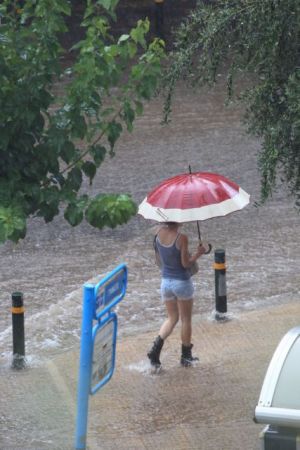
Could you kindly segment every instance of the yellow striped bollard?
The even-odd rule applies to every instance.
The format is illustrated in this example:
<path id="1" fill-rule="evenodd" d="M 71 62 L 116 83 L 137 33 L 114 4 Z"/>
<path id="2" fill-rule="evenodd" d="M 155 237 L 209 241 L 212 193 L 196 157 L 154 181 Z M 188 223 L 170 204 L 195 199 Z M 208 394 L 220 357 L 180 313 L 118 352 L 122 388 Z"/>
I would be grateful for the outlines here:
<path id="1" fill-rule="evenodd" d="M 14 292 L 12 295 L 12 310 L 11 308 L 12 316 L 12 321 L 13 343 L 13 357 L 12 368 L 17 369 L 23 369 L 25 366 L 25 344 L 24 321 L 24 315 L 23 294 L 20 292 Z"/>
<path id="2" fill-rule="evenodd" d="M 226 318 L 227 308 L 227 300 L 226 277 L 226 271 L 225 254 L 225 250 L 221 249 L 217 249 L 215 252 L 214 266 L 215 274 L 215 320 L 223 320 Z"/>

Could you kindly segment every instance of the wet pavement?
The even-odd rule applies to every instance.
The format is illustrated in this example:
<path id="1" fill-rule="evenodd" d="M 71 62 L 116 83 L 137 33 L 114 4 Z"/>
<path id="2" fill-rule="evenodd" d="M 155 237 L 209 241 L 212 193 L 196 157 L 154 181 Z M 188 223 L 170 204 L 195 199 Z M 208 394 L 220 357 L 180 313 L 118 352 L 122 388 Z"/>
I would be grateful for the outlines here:
<path id="1" fill-rule="evenodd" d="M 258 450 L 260 446 L 259 436 L 264 426 L 253 423 L 254 411 L 269 362 L 281 338 L 292 327 L 299 325 L 300 310 L 299 297 L 295 302 L 271 308 L 242 313 L 226 322 L 208 321 L 198 315 L 194 317 L 193 339 L 196 353 L 201 360 L 191 368 L 182 368 L 179 364 L 180 349 L 179 326 L 166 342 L 162 354 L 163 371 L 152 375 L 145 354 L 155 334 L 155 330 L 125 337 L 118 338 L 116 370 L 110 382 L 90 398 L 87 443 L 88 450 L 150 450 L 154 449 L 173 450 Z M 6 371 L 0 371 L 1 407 L 1 450 L 72 450 L 74 445 L 78 351 L 64 353 L 42 366 L 19 371 L 11 371 L 9 378 Z M 18 416 L 18 429 L 15 420 Z"/>

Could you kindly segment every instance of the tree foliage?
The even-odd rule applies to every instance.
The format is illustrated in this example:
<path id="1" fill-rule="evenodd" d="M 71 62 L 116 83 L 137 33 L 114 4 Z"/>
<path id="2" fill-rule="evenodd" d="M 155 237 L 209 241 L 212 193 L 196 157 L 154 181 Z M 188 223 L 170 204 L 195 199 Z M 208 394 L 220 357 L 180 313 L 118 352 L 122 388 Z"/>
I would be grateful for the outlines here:
<path id="1" fill-rule="evenodd" d="M 227 75 L 227 91 L 229 99 L 234 98 L 236 84 L 240 76 L 245 75 L 251 80 L 246 88 L 238 97 L 246 106 L 245 122 L 249 132 L 261 138 L 262 145 L 259 157 L 259 167 L 262 175 L 261 192 L 261 200 L 264 201 L 272 195 L 279 178 L 287 184 L 290 191 L 295 197 L 297 206 L 300 207 L 300 4 L 299 0 L 218 0 L 210 2 L 199 0 L 196 8 L 178 30 L 176 34 L 175 50 L 171 56 L 171 61 L 165 81 L 167 88 L 167 98 L 165 106 L 166 119 L 171 111 L 171 99 L 176 81 L 182 77 L 194 83 L 202 85 L 212 85 L 216 82 L 219 71 Z"/>
<path id="2" fill-rule="evenodd" d="M 64 51 L 60 43 L 60 38 L 67 30 L 65 17 L 71 14 L 71 4 L 66 0 L 27 0 L 20 5 L 16 2 L 3 0 L 0 7 L 0 243 L 8 239 L 15 241 L 25 236 L 27 218 L 40 215 L 47 222 L 51 221 L 63 207 L 65 219 L 73 226 L 78 225 L 85 217 L 90 224 L 99 228 L 106 226 L 114 227 L 127 221 L 136 211 L 136 207 L 129 195 L 100 194 L 93 198 L 82 192 L 81 187 L 85 176 L 92 182 L 107 153 L 113 157 L 116 142 L 125 128 L 131 132 L 135 118 L 143 112 L 143 102 L 149 100 L 155 92 L 160 72 L 160 62 L 163 55 L 163 48 L 160 41 L 156 40 L 147 45 L 146 36 L 149 29 L 149 20 L 141 21 L 127 34 L 114 40 L 110 31 L 110 21 L 115 19 L 114 10 L 118 0 L 88 0 L 82 23 L 85 33 L 84 38 L 75 44 L 72 50 L 74 62 L 67 69 L 63 68 Z M 54 86 L 62 81 L 66 84 L 65 93 L 59 97 L 54 95 Z"/>

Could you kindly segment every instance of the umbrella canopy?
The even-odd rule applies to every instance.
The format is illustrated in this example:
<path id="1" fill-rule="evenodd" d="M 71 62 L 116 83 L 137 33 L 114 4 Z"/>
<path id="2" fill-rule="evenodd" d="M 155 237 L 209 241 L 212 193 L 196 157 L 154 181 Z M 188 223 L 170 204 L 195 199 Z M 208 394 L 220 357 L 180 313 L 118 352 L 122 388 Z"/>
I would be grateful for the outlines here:
<path id="1" fill-rule="evenodd" d="M 180 223 L 206 220 L 214 217 L 223 216 L 243 208 L 249 203 L 250 196 L 234 182 L 219 174 L 206 172 L 196 172 L 194 173 L 185 173 L 167 179 L 162 182 L 151 191 L 139 206 L 138 213 L 147 219 L 151 219 L 160 222 L 172 221 Z"/>

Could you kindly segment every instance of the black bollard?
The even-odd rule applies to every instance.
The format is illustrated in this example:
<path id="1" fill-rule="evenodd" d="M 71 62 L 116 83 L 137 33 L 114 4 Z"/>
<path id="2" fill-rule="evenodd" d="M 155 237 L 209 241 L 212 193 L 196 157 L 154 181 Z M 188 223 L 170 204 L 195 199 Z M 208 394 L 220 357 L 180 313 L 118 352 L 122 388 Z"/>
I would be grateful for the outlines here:
<path id="1" fill-rule="evenodd" d="M 215 260 L 214 264 L 215 274 L 215 320 L 223 320 L 227 317 L 225 315 L 227 311 L 227 304 L 226 281 L 226 273 L 225 254 L 225 250 L 221 249 L 217 249 L 215 252 Z"/>
<path id="2" fill-rule="evenodd" d="M 164 0 L 154 0 L 155 6 L 155 25 L 156 37 L 161 38 L 159 39 L 165 40 L 164 29 Z"/>
<path id="3" fill-rule="evenodd" d="M 23 294 L 20 292 L 14 292 L 12 295 L 12 320 L 13 342 L 13 359 L 12 368 L 17 369 L 23 369 L 25 366 L 25 344 L 24 321 L 24 315 Z"/>

